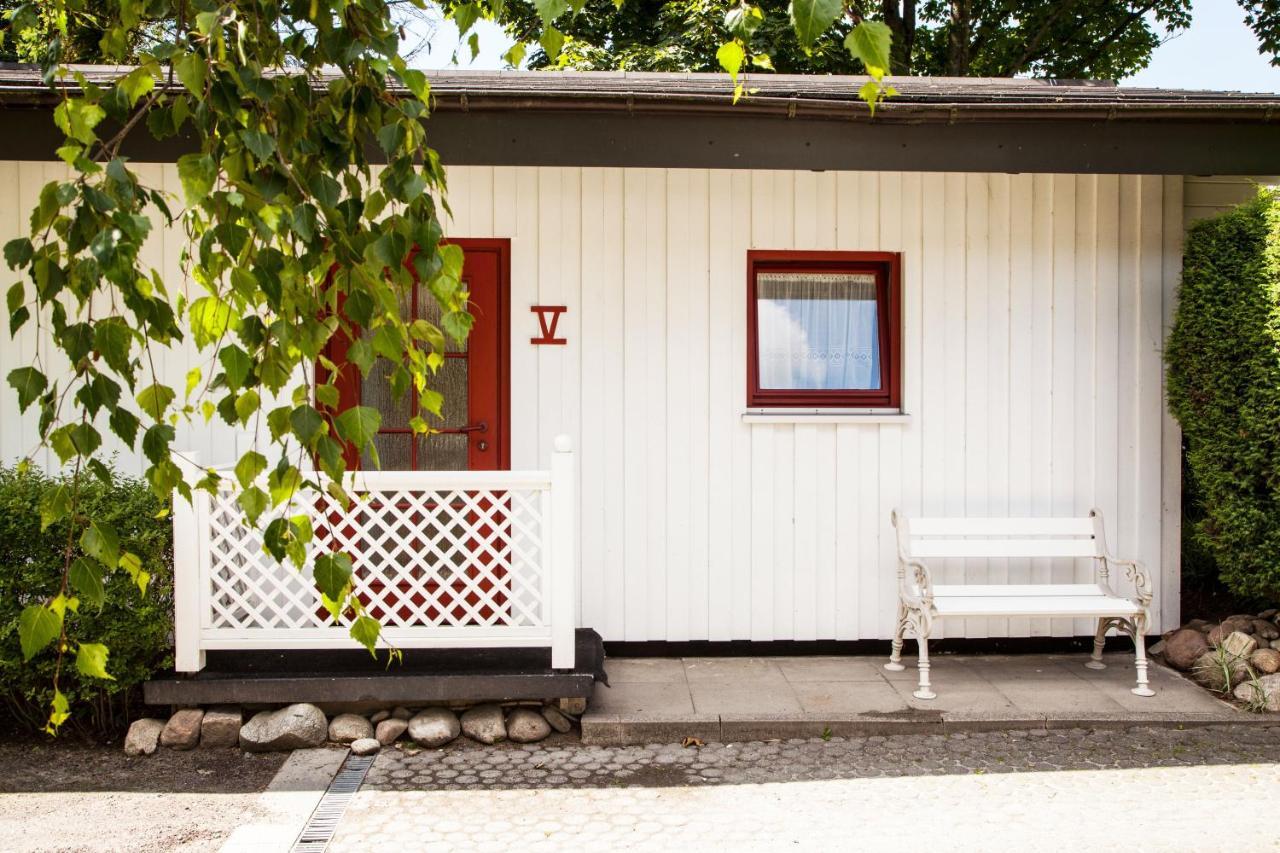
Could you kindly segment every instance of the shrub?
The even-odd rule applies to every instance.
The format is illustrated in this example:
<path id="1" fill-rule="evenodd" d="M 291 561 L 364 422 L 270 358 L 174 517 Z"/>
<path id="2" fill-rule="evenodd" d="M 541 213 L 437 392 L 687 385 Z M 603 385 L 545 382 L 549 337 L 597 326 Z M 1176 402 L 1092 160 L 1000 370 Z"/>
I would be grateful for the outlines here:
<path id="1" fill-rule="evenodd" d="M 1166 350 L 1169 408 L 1184 430 L 1188 463 L 1203 504 L 1203 515 L 1196 524 L 1195 534 L 1217 563 L 1223 581 L 1236 595 L 1274 600 L 1280 593 L 1280 199 L 1264 189 L 1255 200 L 1218 217 L 1195 224 L 1187 236 L 1178 309 Z"/>
<path id="2" fill-rule="evenodd" d="M 115 571 L 104 576 L 105 602 L 101 609 L 85 603 L 67 618 L 79 624 L 78 633 L 109 646 L 108 670 L 114 682 L 79 675 L 71 657 L 63 665 L 59 682 L 73 713 L 68 725 L 88 735 L 111 735 L 127 722 L 132 706 L 138 706 L 138 686 L 156 672 L 172 665 L 172 540 L 170 519 L 155 517 L 162 506 L 144 482 L 115 475 L 110 486 L 89 475 L 81 480 L 81 512 L 114 525 L 124 549 L 137 554 L 152 577 L 145 598 L 125 571 Z M 60 481 L 42 473 L 0 466 L 0 726 L 21 731 L 43 730 L 51 700 L 55 658 L 52 646 L 24 663 L 19 643 L 18 622 L 21 608 L 58 590 L 70 524 L 66 520 L 41 531 L 39 507 L 40 496 Z"/>

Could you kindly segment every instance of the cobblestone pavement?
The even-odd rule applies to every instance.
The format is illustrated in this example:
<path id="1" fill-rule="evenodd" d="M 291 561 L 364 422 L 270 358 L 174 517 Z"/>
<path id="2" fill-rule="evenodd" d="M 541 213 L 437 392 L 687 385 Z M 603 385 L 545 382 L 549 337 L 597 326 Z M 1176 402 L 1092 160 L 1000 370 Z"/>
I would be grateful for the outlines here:
<path id="1" fill-rule="evenodd" d="M 918 849 L 965 850 L 1201 850 L 1243 843 L 1251 849 L 1280 849 L 1271 819 L 1280 805 L 1280 725 L 1196 729 L 1066 730 L 797 740 L 702 746 L 584 747 L 572 741 L 485 749 L 469 744 L 431 751 L 389 750 L 380 755 L 338 829 L 332 850 L 749 850 Z"/>

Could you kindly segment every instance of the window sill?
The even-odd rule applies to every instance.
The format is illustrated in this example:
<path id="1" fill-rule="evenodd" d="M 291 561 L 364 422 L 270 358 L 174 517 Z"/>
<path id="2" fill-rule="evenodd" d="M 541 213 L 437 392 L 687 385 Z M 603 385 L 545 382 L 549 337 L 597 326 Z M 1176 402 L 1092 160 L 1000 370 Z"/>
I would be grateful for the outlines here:
<path id="1" fill-rule="evenodd" d="M 818 408 L 774 409 L 753 408 L 742 412 L 741 419 L 743 423 L 754 424 L 865 424 L 888 423 L 909 423 L 912 416 L 899 410 L 883 409 L 822 409 Z"/>

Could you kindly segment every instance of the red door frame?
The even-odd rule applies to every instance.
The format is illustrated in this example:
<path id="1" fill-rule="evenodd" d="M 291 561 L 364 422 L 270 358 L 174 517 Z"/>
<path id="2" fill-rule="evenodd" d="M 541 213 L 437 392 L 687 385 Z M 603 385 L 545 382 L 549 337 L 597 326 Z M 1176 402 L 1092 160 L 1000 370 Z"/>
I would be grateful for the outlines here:
<path id="1" fill-rule="evenodd" d="M 510 240 L 503 238 L 456 238 L 443 243 L 461 246 L 464 252 L 463 281 L 473 276 L 475 259 L 492 254 L 494 262 L 496 322 L 483 323 L 484 318 L 478 315 L 468 340 L 468 401 L 475 399 L 496 399 L 496 425 L 483 433 L 468 433 L 468 467 L 472 470 L 510 470 Z M 330 342 L 325 355 L 338 367 L 339 412 L 359 404 L 362 379 L 358 370 L 345 360 L 350 340 L 344 335 L 337 335 Z M 359 461 L 352 448 L 348 448 L 348 468 L 355 469 Z M 317 365 L 317 382 L 328 381 L 327 372 Z M 489 442 L 489 451 L 477 450 L 479 441 Z M 469 410 L 469 421 L 474 417 Z"/>

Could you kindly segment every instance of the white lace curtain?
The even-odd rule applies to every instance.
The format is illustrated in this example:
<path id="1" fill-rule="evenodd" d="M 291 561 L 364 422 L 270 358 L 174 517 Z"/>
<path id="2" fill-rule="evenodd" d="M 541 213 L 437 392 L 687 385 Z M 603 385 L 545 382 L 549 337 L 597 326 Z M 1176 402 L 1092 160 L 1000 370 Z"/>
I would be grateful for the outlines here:
<path id="1" fill-rule="evenodd" d="M 878 324 L 875 275 L 867 273 L 760 273 L 756 279 L 758 351 L 760 387 L 772 390 L 874 390 L 880 387 Z"/>

